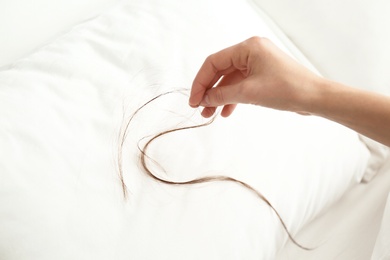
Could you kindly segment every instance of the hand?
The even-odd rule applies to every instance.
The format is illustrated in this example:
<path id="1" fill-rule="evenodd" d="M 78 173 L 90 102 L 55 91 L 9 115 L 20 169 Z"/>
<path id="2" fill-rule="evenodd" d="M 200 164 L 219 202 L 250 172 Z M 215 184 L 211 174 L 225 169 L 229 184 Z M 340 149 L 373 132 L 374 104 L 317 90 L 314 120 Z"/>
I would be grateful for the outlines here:
<path id="1" fill-rule="evenodd" d="M 189 103 L 191 107 L 205 106 L 201 114 L 205 117 L 211 117 L 215 112 L 217 106 L 224 106 L 221 115 L 225 117 L 229 116 L 234 110 L 238 103 L 253 104 L 281 110 L 287 110 L 307 114 L 309 113 L 306 108 L 310 105 L 311 98 L 316 94 L 315 82 L 322 79 L 314 74 L 281 51 L 268 39 L 257 37 L 253 37 L 245 41 L 225 49 L 209 56 L 200 69 L 193 82 Z"/>

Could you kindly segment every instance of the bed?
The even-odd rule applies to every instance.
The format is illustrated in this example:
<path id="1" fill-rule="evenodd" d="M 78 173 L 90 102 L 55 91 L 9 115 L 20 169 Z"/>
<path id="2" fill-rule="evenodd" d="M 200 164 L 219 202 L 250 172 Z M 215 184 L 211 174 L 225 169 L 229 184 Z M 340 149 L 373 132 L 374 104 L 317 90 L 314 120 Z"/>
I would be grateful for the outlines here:
<path id="1" fill-rule="evenodd" d="M 292 237 L 300 244 L 313 250 L 303 250 L 291 241 L 276 214 L 267 204 L 241 185 L 231 182 L 214 182 L 185 186 L 169 185 L 157 182 L 145 174 L 140 163 L 140 148 L 155 134 L 174 128 L 205 123 L 197 111 L 188 106 L 188 90 L 195 74 L 207 55 L 255 35 L 269 38 L 288 54 L 317 73 L 353 84 L 352 77 L 362 69 L 346 65 L 345 74 L 332 72 L 332 66 L 347 64 L 350 56 L 337 62 L 329 55 L 315 53 L 322 35 L 315 29 L 303 38 L 303 22 L 293 15 L 299 15 L 299 6 L 280 8 L 284 1 L 185 1 L 130 0 L 126 1 L 71 1 L 51 3 L 36 1 L 32 7 L 23 1 L 6 1 L 2 9 L 0 92 L 1 128 L 0 147 L 0 259 L 371 259 L 379 259 L 386 248 L 386 201 L 390 185 L 390 165 L 387 148 L 335 123 L 319 118 L 249 106 L 240 106 L 230 119 L 217 118 L 210 126 L 172 133 L 156 140 L 148 151 L 148 164 L 156 175 L 166 180 L 185 181 L 204 176 L 217 175 L 229 176 L 249 184 L 263 194 L 279 213 Z M 380 73 L 388 61 L 370 67 L 376 80 L 359 73 L 363 84 L 383 93 L 388 90 L 389 80 Z M 150 103 L 132 118 L 134 112 L 155 97 L 167 93 Z M 300 31 L 286 17 L 290 12 Z M 120 176 L 121 171 L 126 188 L 124 192 Z"/>

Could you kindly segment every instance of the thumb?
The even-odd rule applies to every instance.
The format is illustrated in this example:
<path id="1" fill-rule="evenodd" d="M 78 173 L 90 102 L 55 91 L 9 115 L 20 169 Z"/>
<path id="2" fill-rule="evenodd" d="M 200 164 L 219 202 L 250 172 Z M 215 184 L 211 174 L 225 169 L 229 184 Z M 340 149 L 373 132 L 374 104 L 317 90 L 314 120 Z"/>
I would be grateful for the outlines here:
<path id="1" fill-rule="evenodd" d="M 235 85 L 229 85 L 219 86 L 209 89 L 205 94 L 200 104 L 201 106 L 208 107 L 216 107 L 231 104 L 235 104 L 239 103 L 238 100 L 238 94 L 237 96 L 238 90 L 237 92 L 238 85 L 234 84 Z"/>

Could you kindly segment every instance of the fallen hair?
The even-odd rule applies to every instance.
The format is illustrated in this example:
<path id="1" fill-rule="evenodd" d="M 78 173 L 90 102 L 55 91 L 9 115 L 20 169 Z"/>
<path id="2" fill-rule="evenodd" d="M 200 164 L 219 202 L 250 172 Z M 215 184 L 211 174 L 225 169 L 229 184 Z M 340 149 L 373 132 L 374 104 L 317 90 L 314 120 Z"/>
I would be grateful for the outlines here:
<path id="1" fill-rule="evenodd" d="M 180 127 L 164 131 L 157 134 L 150 138 L 141 148 L 138 142 L 138 148 L 140 152 L 140 160 L 142 169 L 148 176 L 161 183 L 172 185 L 193 185 L 202 183 L 227 181 L 228 182 L 232 182 L 242 186 L 253 193 L 268 205 L 276 215 L 289 238 L 295 245 L 304 250 L 312 250 L 313 248 L 306 247 L 297 242 L 288 230 L 287 226 L 278 212 L 266 197 L 260 192 L 248 184 L 244 182 L 228 176 L 218 175 L 201 177 L 187 181 L 178 182 L 161 178 L 155 175 L 148 167 L 148 159 L 153 160 L 147 155 L 147 151 L 153 141 L 159 138 L 172 133 L 180 131 L 194 129 L 204 127 L 209 125 L 214 122 L 216 115 L 206 122 L 206 123 L 195 125 Z M 145 103 L 141 106 L 131 115 L 119 137 L 120 139 L 118 153 L 118 163 L 119 177 L 121 184 L 124 199 L 126 200 L 128 196 L 127 187 L 124 180 L 122 167 L 123 155 L 122 151 L 127 135 L 130 124 L 139 111 L 152 102 L 161 97 L 168 94 L 182 92 L 187 89 L 179 89 L 176 90 L 165 92 L 156 96 Z"/>

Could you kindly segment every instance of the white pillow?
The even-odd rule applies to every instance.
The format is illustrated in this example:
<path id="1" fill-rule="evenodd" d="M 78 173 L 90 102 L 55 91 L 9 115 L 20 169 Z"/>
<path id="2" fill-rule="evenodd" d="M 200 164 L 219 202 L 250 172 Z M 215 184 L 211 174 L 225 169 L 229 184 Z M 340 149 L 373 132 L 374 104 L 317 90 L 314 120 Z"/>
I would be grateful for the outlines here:
<path id="1" fill-rule="evenodd" d="M 362 135 L 358 135 L 361 140 L 367 147 L 370 153 L 370 158 L 368 162 L 367 168 L 364 175 L 362 179 L 364 182 L 368 182 L 372 180 L 379 171 L 381 168 L 385 163 L 388 158 L 390 151 L 389 147 L 386 146 Z"/>
<path id="2" fill-rule="evenodd" d="M 184 3 L 176 1 L 141 0 L 125 2 L 95 19 L 76 27 L 72 31 L 33 54 L 12 64 L 9 68 L 0 72 L 0 110 L 3 114 L 0 124 L 0 180 L 0 253 L 6 259 L 271 259 L 288 238 L 276 216 L 267 205 L 240 186 L 230 183 L 217 183 L 186 187 L 167 186 L 155 182 L 141 171 L 139 166 L 137 142 L 143 137 L 183 123 L 200 123 L 199 113 L 188 107 L 188 99 L 180 95 L 168 95 L 147 107 L 133 120 L 125 145 L 123 166 L 125 181 L 129 189 L 129 201 L 123 201 L 116 162 L 120 126 L 129 114 L 155 95 L 176 88 L 189 87 L 196 72 L 207 55 L 254 35 L 266 36 L 289 52 L 248 3 L 240 1 L 191 1 Z M 369 154 L 356 133 L 330 121 L 251 106 L 240 106 L 231 118 L 217 120 L 208 128 L 166 136 L 151 147 L 150 155 L 166 169 L 166 175 L 156 166 L 157 173 L 170 179 L 188 180 L 196 176 L 220 174 L 232 176 L 247 182 L 264 194 L 280 213 L 292 234 L 340 197 L 351 184 L 359 182 L 366 167 Z M 300 242 L 311 247 L 309 240 Z"/>

